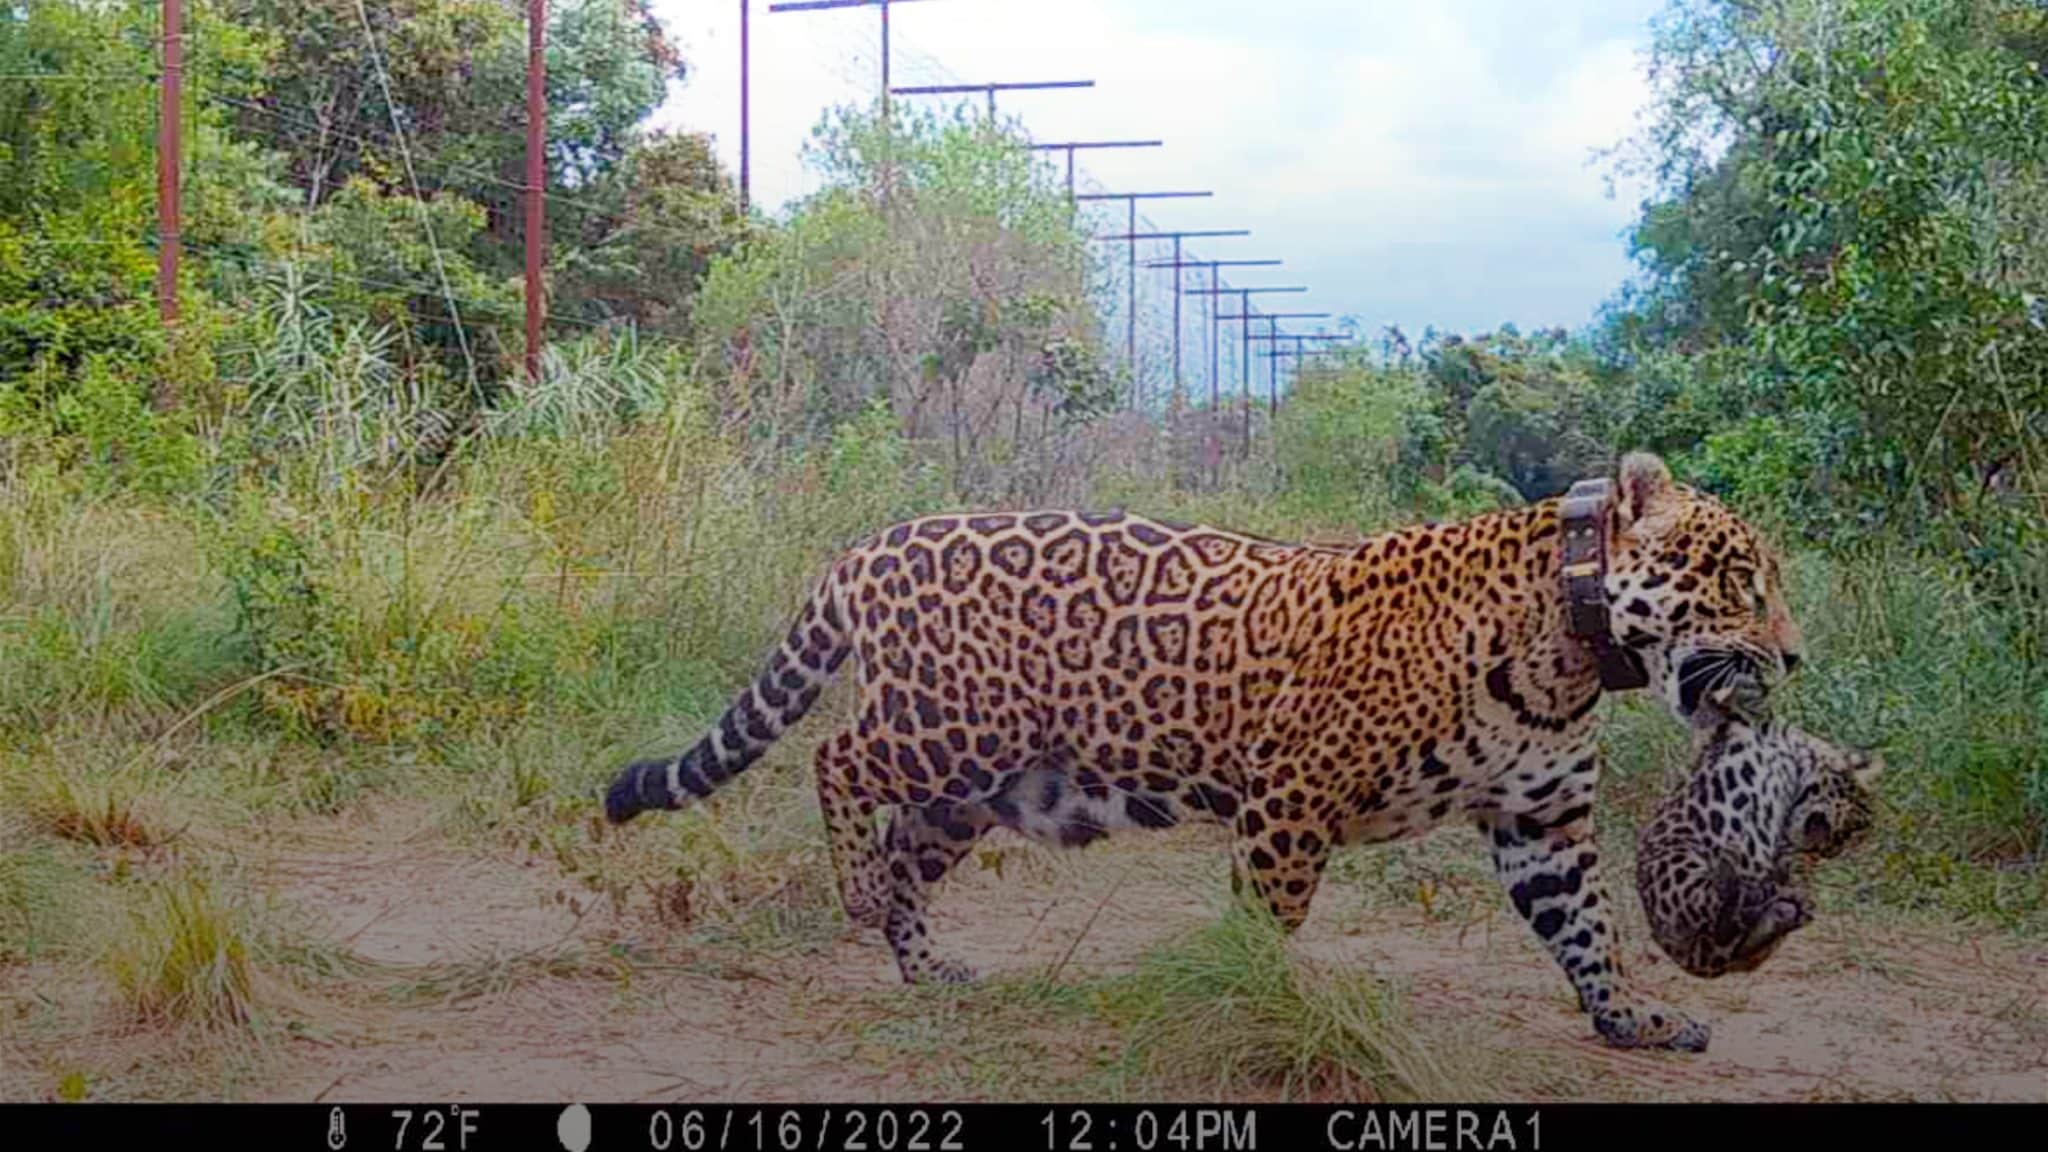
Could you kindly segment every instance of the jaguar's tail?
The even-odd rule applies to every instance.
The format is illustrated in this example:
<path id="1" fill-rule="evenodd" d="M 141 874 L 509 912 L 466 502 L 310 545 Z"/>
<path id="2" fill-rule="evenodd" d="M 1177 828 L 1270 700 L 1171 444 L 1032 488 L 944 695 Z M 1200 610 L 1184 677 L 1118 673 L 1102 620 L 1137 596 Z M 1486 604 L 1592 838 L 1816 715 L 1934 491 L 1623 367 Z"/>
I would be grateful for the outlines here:
<path id="1" fill-rule="evenodd" d="M 738 696 L 710 731 L 680 755 L 634 762 L 619 773 L 604 796 L 608 821 L 619 824 L 648 809 L 679 809 L 693 799 L 707 796 L 749 766 L 809 710 L 851 649 L 848 629 L 834 593 L 835 580 L 823 580 L 794 625 L 750 687 Z"/>

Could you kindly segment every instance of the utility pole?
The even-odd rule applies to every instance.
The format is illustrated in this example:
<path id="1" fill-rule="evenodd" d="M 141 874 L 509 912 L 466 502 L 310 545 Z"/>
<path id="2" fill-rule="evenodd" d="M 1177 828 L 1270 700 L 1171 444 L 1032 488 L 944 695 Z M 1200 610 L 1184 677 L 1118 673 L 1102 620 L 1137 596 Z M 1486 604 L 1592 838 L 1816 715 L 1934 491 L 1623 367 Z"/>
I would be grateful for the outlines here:
<path id="1" fill-rule="evenodd" d="M 539 381 L 544 313 L 543 273 L 545 234 L 545 42 L 546 0 L 528 0 L 529 58 L 527 73 L 526 184 L 524 191 L 525 223 L 525 371 L 529 385 Z"/>
<path id="2" fill-rule="evenodd" d="M 1304 366 L 1304 357 L 1330 354 L 1340 350 L 1334 347 L 1304 348 L 1304 341 L 1346 341 L 1347 337 L 1329 334 L 1293 334 L 1281 333 L 1278 340 L 1292 340 L 1295 347 L 1291 350 L 1279 347 L 1277 342 L 1272 350 L 1259 354 L 1264 358 L 1276 361 L 1284 357 L 1293 356 L 1295 372 L 1290 380 L 1297 380 Z"/>
<path id="3" fill-rule="evenodd" d="M 1294 319 L 1329 318 L 1333 315 L 1326 312 L 1277 312 L 1256 314 L 1258 319 L 1276 319 L 1281 320 Z M 1301 334 L 1284 333 L 1278 335 L 1277 339 L 1290 340 L 1341 340 L 1346 338 L 1337 334 L 1309 333 Z M 1272 336 L 1253 334 L 1251 340 L 1268 340 L 1276 338 Z M 1225 316 L 1226 320 L 1242 318 L 1235 316 Z"/>
<path id="4" fill-rule="evenodd" d="M 1284 262 L 1279 259 L 1239 259 L 1235 260 L 1186 260 L 1149 263 L 1147 267 L 1156 269 L 1172 267 L 1209 269 L 1211 291 L 1187 294 L 1208 296 L 1208 306 L 1210 362 L 1211 408 L 1220 406 L 1220 359 L 1219 355 L 1220 339 L 1216 303 L 1220 286 L 1220 268 L 1227 267 L 1281 266 Z"/>
<path id="5" fill-rule="evenodd" d="M 748 99 L 753 90 L 747 76 L 754 65 L 754 53 L 748 49 L 748 18 L 754 9 L 754 0 L 739 0 L 739 215 L 748 215 L 748 204 L 752 199 L 750 175 L 754 169 L 754 130 L 748 114 Z"/>
<path id="6" fill-rule="evenodd" d="M 1331 314 L 1302 312 L 1288 313 L 1262 313 L 1256 318 L 1268 321 L 1268 332 L 1264 335 L 1254 334 L 1247 336 L 1247 341 L 1273 341 L 1277 350 L 1279 340 L 1295 340 L 1298 348 L 1300 341 L 1309 339 L 1340 340 L 1342 336 L 1319 334 L 1290 334 L 1277 332 L 1277 321 L 1285 319 L 1329 318 Z M 1268 356 L 1269 364 L 1269 414 L 1277 414 L 1277 356 Z"/>
<path id="7" fill-rule="evenodd" d="M 1207 297 L 1210 403 L 1211 418 L 1204 427 L 1205 451 L 1210 458 L 1211 483 L 1215 483 L 1220 475 L 1220 454 L 1217 450 L 1213 434 L 1213 425 L 1217 414 L 1221 412 L 1220 363 L 1220 332 L 1217 304 L 1221 287 L 1220 272 L 1221 267 L 1247 267 L 1280 266 L 1284 261 L 1277 259 L 1200 260 L 1177 260 L 1171 263 L 1154 262 L 1147 267 L 1207 268 L 1209 272 L 1209 291 L 1188 293 Z"/>
<path id="8" fill-rule="evenodd" d="M 877 7 L 880 11 L 880 112 L 883 146 L 878 200 L 886 221 L 893 223 L 893 215 L 890 211 L 894 175 L 893 158 L 893 124 L 891 119 L 890 92 L 891 45 L 890 40 L 890 7 L 912 0 L 786 0 L 780 3 L 771 3 L 768 8 L 769 13 L 817 11 L 852 8 Z M 893 309 L 892 294 L 885 289 L 882 300 L 882 322 L 885 329 L 890 325 Z"/>
<path id="9" fill-rule="evenodd" d="M 1035 143 L 1031 145 L 1032 150 L 1039 151 L 1064 150 L 1066 158 L 1065 175 L 1067 192 L 1070 200 L 1075 199 L 1075 151 L 1083 149 L 1110 149 L 1156 147 L 1164 146 L 1162 140 L 1137 140 L 1133 141 L 1089 141 L 1046 143 Z"/>
<path id="10" fill-rule="evenodd" d="M 1098 201 L 1121 200 L 1126 203 L 1128 212 L 1127 234 L 1138 233 L 1136 201 L 1142 199 L 1208 198 L 1213 196 L 1213 191 L 1150 191 L 1127 193 L 1097 193 L 1079 194 L 1073 198 L 1077 201 Z M 1137 303 L 1136 282 L 1136 240 L 1131 240 L 1128 247 L 1127 368 L 1134 382 L 1138 374 L 1135 337 Z"/>
<path id="11" fill-rule="evenodd" d="M 911 2 L 913 0 L 787 0 L 781 3 L 771 3 L 767 9 L 771 13 L 813 11 L 868 7 L 878 7 L 880 11 L 880 83 L 882 114 L 885 125 L 889 117 L 890 69 L 891 58 L 890 43 L 890 10 L 893 5 Z M 743 107 L 746 100 L 743 92 Z"/>
<path id="12" fill-rule="evenodd" d="M 1190 289 L 1187 294 L 1209 296 L 1235 295 L 1239 297 L 1240 310 L 1237 314 L 1216 316 L 1217 322 L 1242 321 L 1245 326 L 1243 354 L 1248 358 L 1250 341 L 1255 338 L 1249 331 L 1249 324 L 1253 319 L 1265 319 L 1267 314 L 1252 312 L 1249 299 L 1251 295 L 1273 293 L 1297 293 L 1309 291 L 1305 286 L 1285 286 L 1281 287 L 1256 287 L 1244 288 L 1214 287 L 1207 289 Z M 1273 315 L 1279 318 L 1306 318 L 1312 316 L 1327 316 L 1327 313 L 1278 313 Z"/>
<path id="13" fill-rule="evenodd" d="M 1269 422 L 1277 418 L 1277 361 L 1269 360 Z M 1270 339 L 1277 331 L 1277 318 L 1267 315 L 1267 334 Z"/>
<path id="14" fill-rule="evenodd" d="M 179 319 L 177 278 L 181 243 L 180 212 L 182 77 L 182 0 L 163 0 L 162 81 L 160 96 L 157 157 L 158 193 L 157 201 L 159 242 L 157 288 L 160 319 L 167 328 Z"/>
<path id="15" fill-rule="evenodd" d="M 896 95 L 922 95 L 984 93 L 986 97 L 988 118 L 992 124 L 997 114 L 996 94 L 1001 91 L 1091 88 L 1096 82 L 1092 80 L 1074 81 L 1046 81 L 1004 82 L 981 84 L 957 84 L 895 87 L 890 91 Z"/>
<path id="16" fill-rule="evenodd" d="M 1287 286 L 1283 287 L 1215 288 L 1207 290 L 1193 290 L 1190 294 L 1237 295 L 1241 301 L 1239 315 L 1219 317 L 1222 321 L 1243 320 L 1240 358 L 1241 396 L 1244 406 L 1243 452 L 1248 458 L 1251 436 L 1250 364 L 1250 321 L 1257 318 L 1250 308 L 1250 295 L 1265 293 L 1295 293 L 1308 291 L 1305 286 Z"/>
<path id="17" fill-rule="evenodd" d="M 1133 232 L 1097 236 L 1093 238 L 1102 241 L 1125 241 L 1134 247 L 1139 240 L 1172 240 L 1175 246 L 1175 259 L 1170 266 L 1177 268 L 1174 298 L 1174 326 L 1173 330 L 1174 364 L 1173 377 L 1176 399 L 1181 395 L 1181 334 L 1180 330 L 1182 285 L 1179 279 L 1180 256 L 1182 240 L 1192 238 L 1244 237 L 1251 234 L 1249 230 L 1173 230 L 1175 231 Z M 1134 390 L 1138 386 L 1134 377 Z"/>

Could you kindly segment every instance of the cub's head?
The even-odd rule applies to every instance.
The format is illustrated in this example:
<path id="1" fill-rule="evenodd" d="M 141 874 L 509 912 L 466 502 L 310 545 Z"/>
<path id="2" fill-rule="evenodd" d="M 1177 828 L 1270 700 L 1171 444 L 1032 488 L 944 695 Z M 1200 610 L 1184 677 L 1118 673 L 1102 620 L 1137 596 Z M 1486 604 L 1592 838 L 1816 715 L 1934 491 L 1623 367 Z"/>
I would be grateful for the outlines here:
<path id="1" fill-rule="evenodd" d="M 1813 760 L 1812 769 L 1787 815 L 1785 849 L 1812 860 L 1839 856 L 1860 842 L 1873 826 L 1875 780 L 1882 770 L 1882 760 L 1874 753 L 1839 747 L 1799 733 L 1796 737 L 1802 741 Z"/>
<path id="2" fill-rule="evenodd" d="M 1841 855 L 1861 841 L 1873 826 L 1876 800 L 1875 784 L 1885 765 L 1877 751 L 1840 745 L 1771 718 L 1762 686 L 1745 679 L 1705 693 L 1692 719 L 1695 772 L 1710 771 L 1734 759 L 1753 769 L 1755 780 L 1776 776 L 1798 782 L 1786 812 L 1778 855 L 1805 857 L 1809 862 Z M 1735 791 L 1735 774 L 1724 773 L 1730 795 Z"/>
<path id="3" fill-rule="evenodd" d="M 1766 689 L 1795 669 L 1802 656 L 1801 633 L 1782 600 L 1778 558 L 1754 529 L 1712 497 L 1674 481 L 1661 458 L 1633 453 L 1621 461 L 1612 514 L 1607 589 L 1615 638 L 1643 659 L 1652 687 L 1681 718 L 1692 718 L 1708 694 L 1746 680 Z"/>

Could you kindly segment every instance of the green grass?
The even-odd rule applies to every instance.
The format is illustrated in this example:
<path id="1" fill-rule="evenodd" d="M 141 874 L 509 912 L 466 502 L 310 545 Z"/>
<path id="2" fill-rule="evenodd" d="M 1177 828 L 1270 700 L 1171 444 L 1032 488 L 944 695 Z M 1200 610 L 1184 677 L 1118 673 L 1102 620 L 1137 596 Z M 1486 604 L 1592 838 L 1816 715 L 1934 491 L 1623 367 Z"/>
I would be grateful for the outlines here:
<path id="1" fill-rule="evenodd" d="M 97 913 L 102 913 L 109 901 L 93 879 L 90 860 L 70 846 L 9 836 L 0 839 L 0 963 L 28 962 L 62 953 L 76 946 Z"/>
<path id="2" fill-rule="evenodd" d="M 1130 1038 L 1121 1063 L 1127 1072 L 1152 1083 L 1180 1086 L 1208 1099 L 1277 1093 L 1280 1097 L 1388 1101 L 1467 1098 L 1477 1089 L 1446 1056 L 1418 1036 L 1395 991 L 1368 973 L 1332 971 L 1288 952 L 1286 937 L 1268 916 L 1236 909 L 1219 921 L 1147 954 L 1133 973 L 1101 989 L 1100 1008 Z"/>
<path id="3" fill-rule="evenodd" d="M 249 906 L 198 873 L 184 873 L 148 883 L 139 895 L 128 924 L 111 939 L 102 962 L 139 1022 L 151 1024 L 189 1024 L 213 1031 L 237 1030 L 257 1023 L 272 990 L 262 967 L 264 957 Z"/>
<path id="4" fill-rule="evenodd" d="M 1059 1037 L 1088 1048 L 1091 1070 L 1068 1090 L 1117 1098 L 1159 1097 L 1396 1100 L 1469 1098 L 1492 1091 L 1473 1052 L 1448 1029 L 1420 1030 L 1405 1011 L 1399 991 L 1368 973 L 1332 969 L 1291 951 L 1286 936 L 1264 912 L 1234 907 L 1218 921 L 1164 942 L 1145 953 L 1130 971 L 1076 980 L 996 980 L 965 993 L 905 992 L 908 1012 L 874 1027 L 908 1049 L 922 1036 L 925 1059 L 951 1052 L 956 1066 L 979 1067 L 971 1041 L 945 1028 L 952 1015 L 1035 1044 L 1054 1045 Z"/>

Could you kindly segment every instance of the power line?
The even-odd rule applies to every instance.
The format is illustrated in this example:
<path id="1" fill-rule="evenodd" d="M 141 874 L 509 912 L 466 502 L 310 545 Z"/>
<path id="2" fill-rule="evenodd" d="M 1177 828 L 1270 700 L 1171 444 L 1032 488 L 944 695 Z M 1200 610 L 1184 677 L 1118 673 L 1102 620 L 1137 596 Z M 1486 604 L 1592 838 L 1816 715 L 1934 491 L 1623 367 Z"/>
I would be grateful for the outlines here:
<path id="1" fill-rule="evenodd" d="M 460 316 L 454 302 L 441 251 L 433 231 L 431 218 L 426 209 L 396 106 L 392 96 L 390 81 L 363 0 L 355 0 L 355 5 L 387 107 L 413 194 L 418 217 L 432 254 L 438 278 L 449 301 L 449 307 L 464 358 L 470 386 L 475 397 L 481 400 L 481 389 L 476 373 L 474 360 Z"/>
<path id="2" fill-rule="evenodd" d="M 43 81 L 97 83 L 120 83 L 143 82 L 153 83 L 162 78 L 159 74 L 147 73 L 86 73 L 64 72 L 21 72 L 17 73 L 0 73 L 0 81 L 38 82 Z"/>
<path id="3" fill-rule="evenodd" d="M 1092 80 L 1073 81 L 1036 81 L 923 85 L 893 87 L 890 92 L 897 95 L 917 95 L 983 93 L 986 97 L 988 119 L 993 124 L 997 114 L 997 93 L 1005 91 L 1093 88 L 1096 82 Z"/>
<path id="4" fill-rule="evenodd" d="M 243 265 L 281 270 L 309 267 L 319 268 L 325 278 L 361 286 L 404 292 L 436 299 L 442 299 L 442 287 L 432 282 L 393 280 L 342 271 L 335 266 L 332 257 L 292 259 L 247 253 L 226 245 L 202 241 L 188 241 L 188 246 L 195 251 L 209 253 L 219 260 Z M 512 317 L 521 315 L 516 305 L 456 294 L 453 299 L 479 314 Z M 608 322 L 585 320 L 571 316 L 550 314 L 546 319 L 547 323 L 598 330 L 612 327 Z"/>
<path id="5" fill-rule="evenodd" d="M 382 147 L 396 142 L 389 139 L 323 127 L 318 122 L 254 101 L 210 93 L 206 98 L 303 128 L 365 149 Z M 526 183 L 503 178 L 481 169 L 427 155 L 416 159 L 430 166 L 438 165 L 443 174 L 465 177 L 478 183 L 501 187 L 522 195 L 529 191 Z M 612 222 L 611 212 L 602 205 L 588 204 L 542 188 L 540 192 L 543 201 L 552 207 L 583 214 L 586 222 Z M 673 238 L 693 246 L 701 242 L 703 238 L 654 221 L 624 220 L 629 227 Z M 431 191 L 461 193 L 462 189 L 445 183 L 432 187 Z"/>

